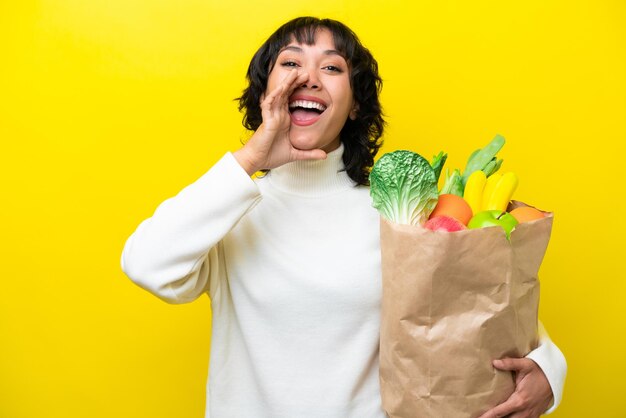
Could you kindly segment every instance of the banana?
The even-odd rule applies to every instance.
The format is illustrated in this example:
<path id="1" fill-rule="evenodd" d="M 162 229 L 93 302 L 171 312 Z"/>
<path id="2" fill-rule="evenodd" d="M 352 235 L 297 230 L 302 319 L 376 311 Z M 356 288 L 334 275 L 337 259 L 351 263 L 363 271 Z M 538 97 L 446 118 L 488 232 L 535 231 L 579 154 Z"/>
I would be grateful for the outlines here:
<path id="1" fill-rule="evenodd" d="M 487 210 L 488 203 L 491 195 L 497 184 L 502 177 L 502 173 L 495 173 L 487 178 L 482 197 L 481 208 L 480 206 L 480 211 Z"/>
<path id="2" fill-rule="evenodd" d="M 508 172 L 500 178 L 488 199 L 487 207 L 483 208 L 486 210 L 498 210 L 505 211 L 512 196 L 518 185 L 519 181 L 517 175 L 512 172 Z"/>
<path id="3" fill-rule="evenodd" d="M 484 188 L 487 181 L 486 174 L 481 170 L 477 170 L 469 176 L 464 192 L 463 197 L 470 206 L 472 210 L 473 214 L 475 214 L 481 211 L 482 200 Z"/>

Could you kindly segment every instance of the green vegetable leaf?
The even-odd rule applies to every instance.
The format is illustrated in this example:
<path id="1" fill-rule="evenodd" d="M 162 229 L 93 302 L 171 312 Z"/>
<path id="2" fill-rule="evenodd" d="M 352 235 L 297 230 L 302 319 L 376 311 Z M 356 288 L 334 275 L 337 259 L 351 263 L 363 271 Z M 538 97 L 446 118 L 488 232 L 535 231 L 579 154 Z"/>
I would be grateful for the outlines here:
<path id="1" fill-rule="evenodd" d="M 501 166 L 503 161 L 502 159 L 496 160 L 495 156 L 482 170 L 486 175 L 488 177 L 498 171 Z"/>
<path id="2" fill-rule="evenodd" d="M 458 196 L 463 197 L 464 190 L 464 186 L 461 174 L 459 169 L 455 169 L 452 174 L 447 176 L 445 183 L 441 190 L 440 194 L 454 194 Z"/>
<path id="3" fill-rule="evenodd" d="M 468 159 L 466 166 L 470 164 L 470 163 L 476 156 L 481 150 L 482 149 L 477 149 L 471 153 Z"/>
<path id="4" fill-rule="evenodd" d="M 477 170 L 483 170 L 496 155 L 505 144 L 505 138 L 498 134 L 494 138 L 492 141 L 483 148 L 478 151 L 473 153 L 468 162 L 462 176 L 463 185 L 465 185 L 470 175 Z"/>
<path id="5" fill-rule="evenodd" d="M 369 176 L 370 184 L 370 193 L 374 206 L 384 218 L 396 223 L 416 225 L 424 223 L 436 206 L 438 198 L 437 180 L 433 169 L 428 160 L 416 153 L 410 151 L 400 150 L 385 154 L 376 162 Z"/>
<path id="6" fill-rule="evenodd" d="M 496 158 L 494 157 L 481 169 L 487 176 L 488 178 L 488 174 L 491 174 L 491 171 L 495 169 L 497 162 Z"/>
<path id="7" fill-rule="evenodd" d="M 440 153 L 433 157 L 433 159 L 430 164 L 431 164 L 435 173 L 436 179 L 438 182 L 443 166 L 444 166 L 447 159 L 447 154 L 442 151 Z"/>

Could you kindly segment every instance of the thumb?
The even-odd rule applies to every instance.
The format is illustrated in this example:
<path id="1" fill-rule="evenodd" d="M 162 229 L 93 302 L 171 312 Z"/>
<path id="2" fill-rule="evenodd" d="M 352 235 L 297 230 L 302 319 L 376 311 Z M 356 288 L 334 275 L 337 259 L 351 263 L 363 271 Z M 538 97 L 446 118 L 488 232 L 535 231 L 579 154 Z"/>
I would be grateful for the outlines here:
<path id="1" fill-rule="evenodd" d="M 294 160 L 322 160 L 327 158 L 327 153 L 320 149 L 308 150 L 304 150 L 294 149 Z"/>
<path id="2" fill-rule="evenodd" d="M 502 359 L 498 359 L 493 361 L 492 363 L 494 367 L 500 370 L 513 371 L 520 371 L 526 368 L 525 359 L 511 358 L 504 358 Z"/>

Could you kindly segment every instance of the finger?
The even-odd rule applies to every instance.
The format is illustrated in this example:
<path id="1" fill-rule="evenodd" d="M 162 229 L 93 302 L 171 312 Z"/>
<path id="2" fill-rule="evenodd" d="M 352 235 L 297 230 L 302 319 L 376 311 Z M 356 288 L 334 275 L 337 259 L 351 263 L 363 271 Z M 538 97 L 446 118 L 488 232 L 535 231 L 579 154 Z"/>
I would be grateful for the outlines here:
<path id="1" fill-rule="evenodd" d="M 494 360 L 492 363 L 494 367 L 500 370 L 513 371 L 525 371 L 529 370 L 533 365 L 528 362 L 532 362 L 532 360 L 524 358 L 501 358 L 503 359 Z"/>
<path id="2" fill-rule="evenodd" d="M 296 89 L 299 87 L 308 80 L 309 76 L 308 72 L 302 71 L 298 71 L 298 75 L 288 87 L 289 95 Z"/>
<path id="3" fill-rule="evenodd" d="M 284 91 L 288 90 L 291 86 L 297 79 L 301 72 L 295 69 L 290 71 L 289 72 L 289 73 L 281 80 L 279 84 L 284 86 Z"/>
<path id="4" fill-rule="evenodd" d="M 264 108 L 269 111 L 274 111 L 286 106 L 288 94 L 286 95 L 285 93 L 289 86 L 292 82 L 297 76 L 296 71 L 292 71 L 283 79 L 281 81 L 275 89 L 270 92 L 270 93 L 261 104 L 261 108 Z"/>
<path id="5" fill-rule="evenodd" d="M 288 100 L 292 93 L 308 79 L 308 73 L 294 70 L 283 80 L 284 88 L 280 96 L 280 105 L 284 105 L 288 104 Z"/>
<path id="6" fill-rule="evenodd" d="M 522 411 L 511 414 L 505 418 L 524 418 L 535 417 L 527 411 Z M 536 418 L 539 418 L 539 415 L 536 415 Z"/>
<path id="7" fill-rule="evenodd" d="M 263 121 L 268 121 L 272 119 L 274 114 L 273 105 L 274 107 L 278 96 L 284 88 L 280 86 L 268 94 L 267 96 L 261 104 L 260 106 L 261 110 L 261 114 Z"/>
<path id="8" fill-rule="evenodd" d="M 511 397 L 501 404 L 488 411 L 478 418 L 501 418 L 513 413 L 521 410 L 523 406 L 521 400 L 514 393 Z"/>
<path id="9" fill-rule="evenodd" d="M 271 97 L 273 97 L 274 101 L 283 93 L 289 90 L 293 91 L 297 87 L 308 79 L 308 73 L 296 70 L 292 70 L 285 76 L 274 90 L 272 90 L 266 97 L 264 93 L 261 98 L 261 102 L 265 102 Z"/>
<path id="10" fill-rule="evenodd" d="M 284 85 L 280 84 L 266 96 L 264 98 L 261 104 L 261 108 L 264 108 L 269 109 L 275 102 L 277 97 L 281 94 L 284 89 Z"/>
<path id="11" fill-rule="evenodd" d="M 265 92 L 261 95 L 260 102 L 261 105 L 269 103 L 271 103 L 275 100 L 285 87 L 284 86 L 283 80 L 281 80 L 281 82 L 271 91 L 269 93 Z"/>

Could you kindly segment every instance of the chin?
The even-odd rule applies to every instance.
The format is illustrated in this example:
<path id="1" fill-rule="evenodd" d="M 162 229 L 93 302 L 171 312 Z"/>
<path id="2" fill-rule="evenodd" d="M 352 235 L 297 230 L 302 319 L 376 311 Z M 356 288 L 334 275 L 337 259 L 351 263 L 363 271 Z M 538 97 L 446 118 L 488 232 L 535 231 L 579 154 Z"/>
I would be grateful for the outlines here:
<path id="1" fill-rule="evenodd" d="M 319 138 L 312 138 L 307 135 L 290 135 L 290 142 L 294 148 L 302 150 L 309 150 L 318 148 L 322 145 L 322 141 L 319 140 Z"/>
<path id="2" fill-rule="evenodd" d="M 326 149 L 330 147 L 334 150 L 338 147 L 339 143 L 335 145 L 333 140 L 328 139 L 326 140 L 319 138 L 313 137 L 310 135 L 290 135 L 290 142 L 294 148 L 301 150 Z"/>

